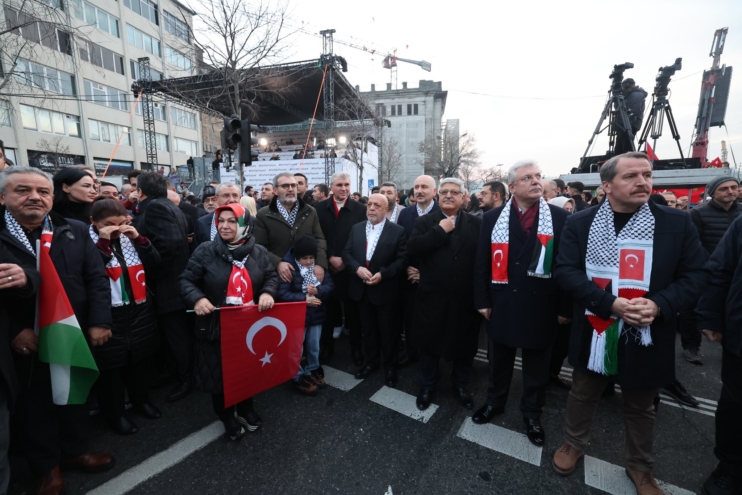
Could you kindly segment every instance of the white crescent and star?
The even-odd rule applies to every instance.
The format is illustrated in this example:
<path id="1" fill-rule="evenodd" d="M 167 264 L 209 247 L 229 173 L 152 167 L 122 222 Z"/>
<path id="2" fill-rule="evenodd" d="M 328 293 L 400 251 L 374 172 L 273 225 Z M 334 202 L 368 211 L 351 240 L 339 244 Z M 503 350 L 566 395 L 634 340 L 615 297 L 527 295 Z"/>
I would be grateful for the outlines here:
<path id="1" fill-rule="evenodd" d="M 498 252 L 500 255 L 500 262 L 504 257 L 503 250 L 496 250 L 493 254 L 493 259 L 497 264 L 498 268 L 501 264 L 497 259 Z"/>
<path id="2" fill-rule="evenodd" d="M 638 256 L 637 256 L 633 254 L 627 254 L 624 260 L 625 261 L 630 264 L 629 265 L 630 268 L 634 268 L 634 264 L 631 264 L 633 263 L 629 261 L 630 258 L 634 258 L 635 259 L 634 263 L 638 263 L 639 259 Z"/>
<path id="3" fill-rule="evenodd" d="M 259 331 L 266 327 L 271 326 L 276 328 L 281 333 L 281 338 L 278 347 L 282 344 L 287 335 L 287 329 L 284 323 L 280 320 L 273 317 L 264 317 L 253 324 L 247 332 L 246 341 L 247 346 L 250 351 L 255 354 L 253 347 L 253 340 Z M 266 352 L 266 355 L 260 360 L 263 364 L 270 363 L 270 357 L 273 355 Z"/>
<path id="4" fill-rule="evenodd" d="M 144 270 L 140 270 L 136 273 L 135 278 L 135 280 L 143 285 L 145 285 L 145 282 L 139 280 L 139 276 L 140 274 L 144 275 L 145 274 Z"/>

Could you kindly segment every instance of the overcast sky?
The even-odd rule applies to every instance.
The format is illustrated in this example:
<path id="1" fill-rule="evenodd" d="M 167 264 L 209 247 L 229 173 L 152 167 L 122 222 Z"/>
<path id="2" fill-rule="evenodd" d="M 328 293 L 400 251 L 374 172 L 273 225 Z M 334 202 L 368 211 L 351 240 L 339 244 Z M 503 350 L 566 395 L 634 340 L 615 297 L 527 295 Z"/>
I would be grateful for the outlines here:
<path id="1" fill-rule="evenodd" d="M 428 73 L 416 66 L 400 63 L 398 80 L 416 88 L 420 78 L 441 81 L 448 95 L 444 119 L 460 119 L 462 134 L 467 131 L 477 136 L 484 166 L 502 163 L 508 166 L 522 158 L 535 158 L 547 174 L 565 173 L 578 164 L 600 116 L 610 84 L 608 77 L 615 63 L 633 62 L 636 67 L 625 72 L 650 93 L 649 104 L 659 66 L 671 65 L 677 57 L 683 57 L 683 68 L 672 79 L 670 103 L 677 121 L 684 153 L 689 150 L 698 103 L 702 72 L 711 66 L 709 51 L 716 28 L 730 28 L 721 63 L 735 68 L 726 119 L 730 138 L 724 128 L 711 128 L 709 161 L 719 155 L 722 138 L 736 150 L 738 163 L 742 164 L 742 0 L 544 1 L 486 2 L 479 1 L 435 2 L 376 0 L 370 3 L 327 0 L 320 2 L 294 1 L 289 10 L 293 24 L 303 21 L 309 30 L 336 28 L 336 39 L 386 50 L 396 48 L 399 57 L 432 62 L 433 71 Z M 369 91 L 371 82 L 384 89 L 390 73 L 381 67 L 382 55 L 373 55 L 336 43 L 335 51 L 349 60 L 348 80 Z M 295 39 L 293 60 L 316 58 L 322 51 L 321 39 L 300 33 Z M 667 124 L 655 151 L 661 159 L 680 156 Z M 596 142 L 593 154 L 603 154 L 608 146 L 604 133 Z"/>

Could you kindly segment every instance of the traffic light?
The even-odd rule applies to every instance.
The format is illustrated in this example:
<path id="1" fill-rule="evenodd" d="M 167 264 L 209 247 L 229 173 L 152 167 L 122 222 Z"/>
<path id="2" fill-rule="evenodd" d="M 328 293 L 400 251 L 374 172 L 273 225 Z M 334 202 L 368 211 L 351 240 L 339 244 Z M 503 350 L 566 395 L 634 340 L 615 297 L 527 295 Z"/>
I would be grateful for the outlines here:
<path id="1" fill-rule="evenodd" d="M 250 124 L 249 119 L 245 119 L 240 122 L 240 127 L 241 141 L 242 145 L 240 151 L 240 161 L 242 166 L 251 166 L 253 161 L 257 159 L 259 152 L 258 150 L 253 151 L 252 147 L 258 144 L 258 138 L 252 134 L 258 131 L 258 125 Z"/>
<path id="2" fill-rule="evenodd" d="M 242 137 L 241 134 L 241 122 L 237 116 L 234 114 L 230 117 L 224 119 L 224 128 L 221 135 L 222 139 L 222 149 L 235 149 L 241 142 Z"/>

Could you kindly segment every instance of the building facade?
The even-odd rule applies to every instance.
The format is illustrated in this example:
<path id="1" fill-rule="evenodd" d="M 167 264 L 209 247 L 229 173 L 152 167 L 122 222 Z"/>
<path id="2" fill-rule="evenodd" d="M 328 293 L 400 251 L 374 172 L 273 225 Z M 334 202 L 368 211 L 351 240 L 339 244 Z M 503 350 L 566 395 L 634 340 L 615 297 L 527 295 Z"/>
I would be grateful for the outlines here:
<path id="1" fill-rule="evenodd" d="M 0 38 L 0 140 L 4 141 L 8 156 L 15 164 L 36 166 L 52 173 L 60 167 L 73 164 L 84 164 L 94 168 L 98 174 L 119 183 L 128 171 L 146 166 L 141 105 L 131 88 L 133 82 L 139 78 L 139 57 L 150 57 L 152 79 L 182 77 L 195 73 L 192 37 L 192 11 L 175 0 L 46 0 L 39 2 L 4 0 L 0 20 L 0 25 L 14 29 Z M 178 105 L 158 101 L 155 96 L 154 111 L 158 153 L 156 170 L 167 174 L 178 166 L 184 166 L 190 156 L 201 156 L 203 149 L 201 116 L 197 111 Z"/>
<path id="2" fill-rule="evenodd" d="M 416 177 L 424 173 L 425 155 L 419 150 L 422 142 L 435 143 L 442 139 L 442 128 L 441 124 L 447 100 L 447 91 L 442 90 L 442 83 L 429 80 L 420 80 L 417 88 L 409 88 L 406 82 L 402 82 L 402 89 L 391 89 L 391 83 L 387 83 L 386 90 L 377 91 L 375 85 L 371 85 L 371 91 L 360 93 L 374 105 L 378 117 L 389 120 L 391 124 L 391 128 L 385 128 L 383 139 L 393 139 L 399 159 L 392 178 L 400 187 L 411 188 Z M 393 152 L 382 144 L 382 148 L 386 153 Z M 382 166 L 386 160 L 382 154 Z"/>

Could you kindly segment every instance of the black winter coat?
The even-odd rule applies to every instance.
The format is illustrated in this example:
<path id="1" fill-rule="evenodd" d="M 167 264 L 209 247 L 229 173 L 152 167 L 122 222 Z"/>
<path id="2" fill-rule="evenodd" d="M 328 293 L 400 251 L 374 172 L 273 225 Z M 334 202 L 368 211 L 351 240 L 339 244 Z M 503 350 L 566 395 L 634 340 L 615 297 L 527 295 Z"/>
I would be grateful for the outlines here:
<path id="1" fill-rule="evenodd" d="M 559 286 L 553 272 L 551 279 L 528 276 L 527 272 L 537 240 L 538 218 L 527 238 L 521 226 L 515 207 L 510 209 L 510 227 L 508 267 L 509 284 L 492 284 L 491 233 L 505 205 L 484 213 L 479 239 L 474 275 L 474 300 L 477 309 L 491 308 L 491 317 L 487 325 L 488 336 L 496 342 L 512 348 L 543 349 L 552 346 L 556 335 L 559 316 L 570 316 L 568 299 L 560 293 Z M 554 260 L 561 251 L 560 240 L 564 223 L 569 215 L 565 210 L 548 204 L 551 211 L 554 234 Z"/>
<path id="2" fill-rule="evenodd" d="M 280 281 L 278 293 L 278 301 L 283 302 L 301 302 L 306 300 L 306 295 L 302 290 L 302 286 L 303 280 L 292 248 L 282 260 L 292 264 L 294 269 L 292 272 L 292 281 L 288 282 Z M 311 306 L 307 306 L 305 325 L 306 327 L 320 325 L 325 322 L 327 310 L 326 305 L 330 299 L 334 290 L 332 277 L 326 276 L 321 284 L 317 287 L 318 293 L 317 297 L 322 301 L 322 305 L 315 307 Z"/>
<path id="3" fill-rule="evenodd" d="M 675 347 L 676 317 L 681 311 L 694 308 L 706 280 L 702 249 L 696 232 L 686 212 L 658 205 L 650 201 L 650 209 L 655 218 L 655 227 L 650 286 L 646 296 L 660 307 L 660 315 L 651 326 L 652 346 L 643 346 L 632 338 L 621 338 L 618 350 L 618 374 L 611 378 L 622 387 L 662 387 L 672 383 L 675 377 Z M 584 373 L 592 373 L 587 367 L 593 330 L 585 315 L 586 308 L 602 318 L 609 318 L 615 296 L 601 289 L 592 281 L 587 279 L 585 263 L 589 230 L 599 208 L 591 208 L 569 216 L 563 231 L 555 272 L 561 288 L 572 295 L 574 301 L 569 356 L 570 364 Z"/>
<path id="4" fill-rule="evenodd" d="M 726 210 L 712 200 L 707 203 L 698 206 L 690 210 L 690 215 L 698 233 L 707 260 L 712 254 L 726 232 L 742 211 L 742 207 L 737 202 L 733 203 L 729 210 Z"/>
<path id="5" fill-rule="evenodd" d="M 111 308 L 112 318 L 112 337 L 102 346 L 93 347 L 93 353 L 99 369 L 103 370 L 123 367 L 130 361 L 137 362 L 154 354 L 159 346 L 160 337 L 158 331 L 153 294 L 148 289 L 147 300 L 139 304 L 135 303 L 125 259 L 121 251 L 120 240 L 112 240 L 111 248 L 121 267 L 130 303 L 124 305 Z M 160 262 L 159 254 L 151 242 L 143 246 L 135 245 L 135 249 L 144 267 L 146 277 Z M 98 250 L 104 267 L 111 260 L 111 256 L 99 248 Z"/>
<path id="6" fill-rule="evenodd" d="M 469 281 L 473 279 L 476 254 L 481 222 L 479 218 L 462 211 L 457 215 L 456 228 L 448 234 L 438 225 L 445 215 L 439 210 L 418 218 L 408 244 L 408 255 L 419 260 L 420 279 L 415 298 L 412 338 L 416 349 L 448 359 L 472 358 L 476 355 L 481 317 L 474 305 L 474 287 Z"/>
<path id="7" fill-rule="evenodd" d="M 158 315 L 185 309 L 185 305 L 180 296 L 180 289 L 179 278 L 188 263 L 190 256 L 190 249 L 187 238 L 188 230 L 186 217 L 176 205 L 166 198 L 151 199 L 147 198 L 139 204 L 140 213 L 134 221 L 134 225 L 139 232 L 150 240 L 161 257 L 161 261 L 157 268 L 148 272 L 148 282 L 155 295 L 156 309 Z"/>
<path id="8" fill-rule="evenodd" d="M 254 302 L 258 302 L 260 295 L 264 293 L 271 295 L 275 300 L 278 290 L 279 278 L 264 247 L 256 244 L 252 235 L 246 243 L 234 251 L 229 251 L 226 245 L 220 238 L 201 244 L 194 253 L 180 279 L 180 291 L 188 309 L 192 309 L 198 300 L 205 297 L 215 306 L 222 306 L 225 302 L 228 283 L 233 267 L 232 262 L 233 258 L 242 259 L 249 255 L 245 265 L 253 286 Z M 223 393 L 220 340 L 209 341 L 196 339 L 195 344 L 195 378 L 196 386 L 204 391 L 216 394 Z M 219 313 L 215 312 L 213 317 L 219 318 Z"/>
<path id="9" fill-rule="evenodd" d="M 732 224 L 711 256 L 706 266 L 710 273 L 710 283 L 706 286 L 697 306 L 697 326 L 698 330 L 706 329 L 723 333 L 722 346 L 730 352 L 742 358 L 742 262 L 742 217 L 738 217 Z"/>

